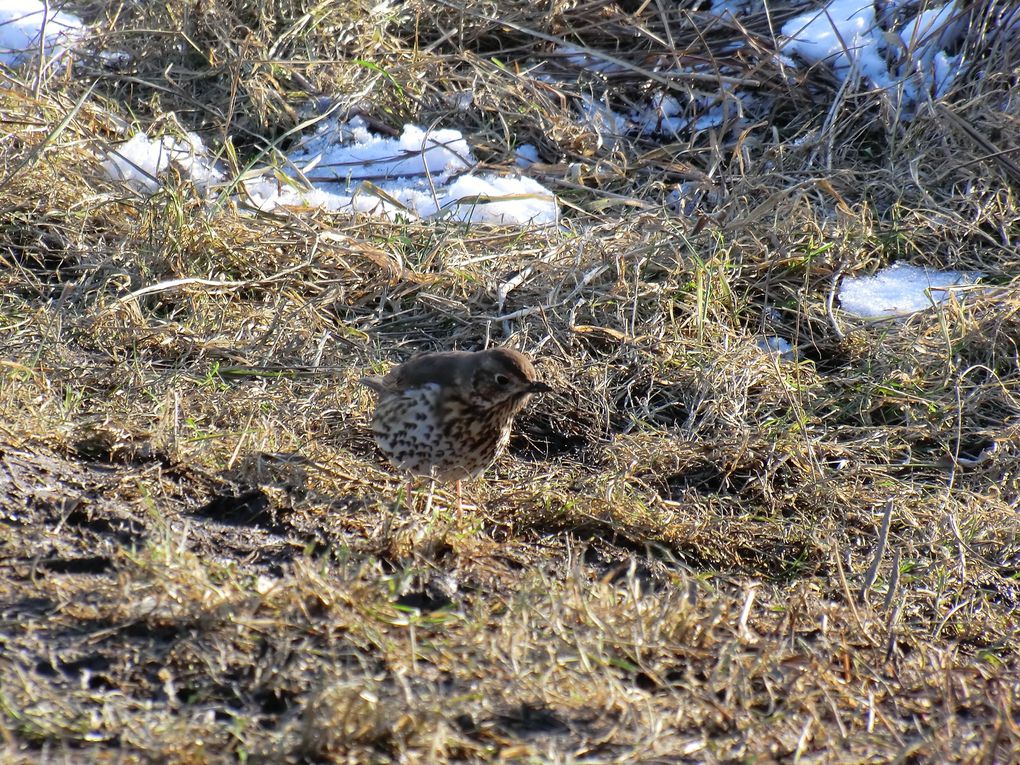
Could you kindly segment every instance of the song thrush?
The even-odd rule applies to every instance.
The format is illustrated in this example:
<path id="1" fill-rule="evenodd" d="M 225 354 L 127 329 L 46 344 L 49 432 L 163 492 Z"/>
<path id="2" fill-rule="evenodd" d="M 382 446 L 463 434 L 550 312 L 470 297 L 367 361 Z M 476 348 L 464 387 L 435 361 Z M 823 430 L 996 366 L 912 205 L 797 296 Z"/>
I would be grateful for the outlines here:
<path id="1" fill-rule="evenodd" d="M 508 445 L 513 418 L 525 407 L 533 394 L 551 391 L 549 386 L 537 380 L 533 364 L 526 355 L 504 347 L 477 352 L 438 352 L 421 354 L 394 368 L 387 375 L 365 377 L 360 381 L 379 395 L 372 425 L 378 447 L 391 463 L 408 475 L 427 475 L 441 482 L 455 481 L 460 506 L 460 480 L 479 477 L 496 459 Z"/>

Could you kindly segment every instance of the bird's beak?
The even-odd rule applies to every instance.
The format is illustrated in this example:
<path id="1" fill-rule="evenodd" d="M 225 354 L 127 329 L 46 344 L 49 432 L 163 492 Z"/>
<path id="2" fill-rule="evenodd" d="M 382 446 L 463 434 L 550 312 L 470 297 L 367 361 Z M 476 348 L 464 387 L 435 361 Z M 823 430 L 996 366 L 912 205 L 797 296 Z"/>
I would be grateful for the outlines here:
<path id="1" fill-rule="evenodd" d="M 530 383 L 528 390 L 529 393 L 546 393 L 554 391 L 550 386 L 543 382 L 539 381 L 534 381 Z"/>

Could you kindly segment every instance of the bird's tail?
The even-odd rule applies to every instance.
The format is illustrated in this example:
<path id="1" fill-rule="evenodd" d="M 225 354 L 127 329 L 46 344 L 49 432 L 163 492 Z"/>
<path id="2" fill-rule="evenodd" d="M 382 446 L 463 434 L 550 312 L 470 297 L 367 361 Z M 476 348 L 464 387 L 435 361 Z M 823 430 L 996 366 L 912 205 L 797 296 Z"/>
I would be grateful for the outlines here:
<path id="1" fill-rule="evenodd" d="M 377 393 L 382 394 L 387 390 L 382 376 L 368 376 L 360 378 L 359 382 Z"/>

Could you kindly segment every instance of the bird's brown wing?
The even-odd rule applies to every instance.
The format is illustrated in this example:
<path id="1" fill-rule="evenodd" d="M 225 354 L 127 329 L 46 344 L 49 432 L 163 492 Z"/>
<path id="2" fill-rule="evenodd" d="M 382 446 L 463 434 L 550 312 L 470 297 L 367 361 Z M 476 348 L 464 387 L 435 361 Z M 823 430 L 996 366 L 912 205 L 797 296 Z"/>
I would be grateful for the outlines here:
<path id="1" fill-rule="evenodd" d="M 472 354 L 458 351 L 421 354 L 394 368 L 378 381 L 382 388 L 391 392 L 400 392 L 432 383 L 447 386 L 456 385 L 459 381 L 460 374 L 464 361 Z M 365 384 L 376 390 L 381 390 L 367 380 L 374 378 L 364 378 Z"/>

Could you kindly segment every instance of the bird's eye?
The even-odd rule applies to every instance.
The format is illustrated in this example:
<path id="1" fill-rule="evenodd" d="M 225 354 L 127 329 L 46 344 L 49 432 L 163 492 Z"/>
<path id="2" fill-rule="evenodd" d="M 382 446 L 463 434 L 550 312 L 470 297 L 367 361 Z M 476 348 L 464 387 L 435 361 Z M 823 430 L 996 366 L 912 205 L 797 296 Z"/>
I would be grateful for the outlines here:
<path id="1" fill-rule="evenodd" d="M 494 377 L 495 383 L 500 386 L 505 386 L 510 383 L 510 379 L 505 375 L 498 372 Z"/>

